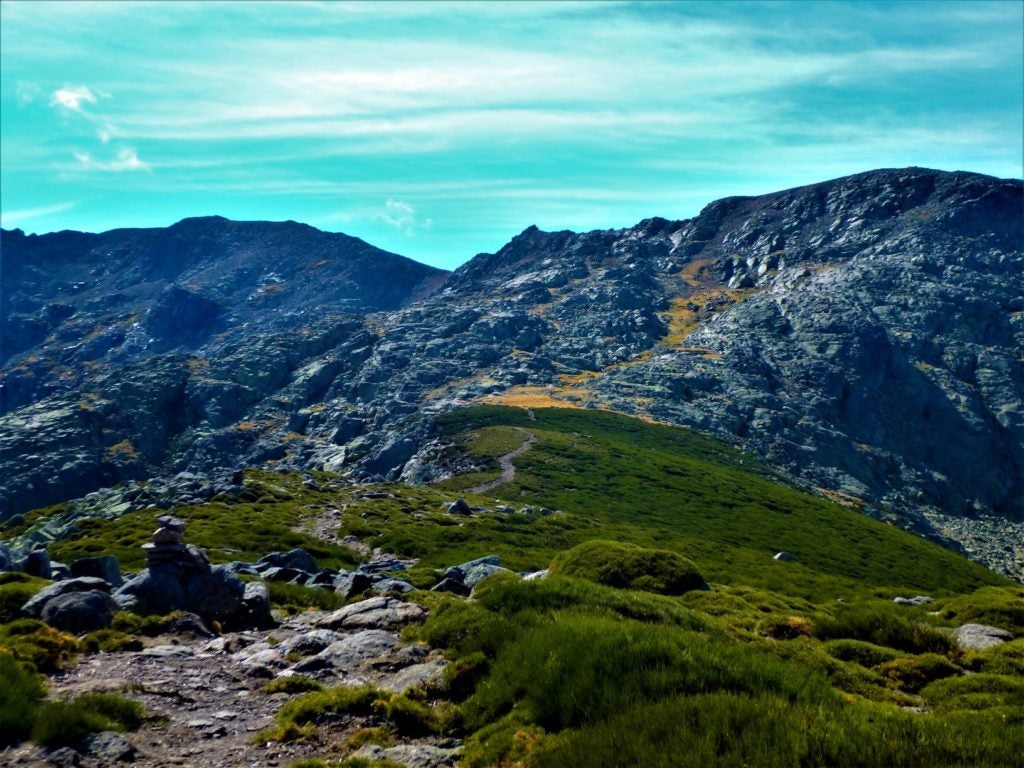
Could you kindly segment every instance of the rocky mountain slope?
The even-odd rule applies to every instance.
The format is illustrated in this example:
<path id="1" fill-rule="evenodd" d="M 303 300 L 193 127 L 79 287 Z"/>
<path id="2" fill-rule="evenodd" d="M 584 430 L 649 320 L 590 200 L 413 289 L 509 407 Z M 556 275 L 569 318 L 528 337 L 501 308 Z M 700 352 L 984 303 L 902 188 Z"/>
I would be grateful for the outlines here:
<path id="1" fill-rule="evenodd" d="M 345 237 L 298 225 L 188 220 L 165 230 L 124 230 L 100 235 L 3 233 L 4 408 L 0 438 L 6 516 L 123 480 L 168 472 L 271 462 L 347 472 L 358 478 L 438 479 L 447 473 L 433 415 L 478 400 L 534 407 L 555 404 L 605 408 L 696 428 L 728 438 L 799 481 L 920 531 L 965 541 L 985 561 L 1011 573 L 1022 556 L 1007 537 L 1024 515 L 1024 229 L 1021 181 L 912 168 L 876 171 L 761 197 L 721 199 L 689 221 L 647 220 L 629 229 L 585 233 L 524 231 L 496 254 L 481 254 L 448 277 Z"/>

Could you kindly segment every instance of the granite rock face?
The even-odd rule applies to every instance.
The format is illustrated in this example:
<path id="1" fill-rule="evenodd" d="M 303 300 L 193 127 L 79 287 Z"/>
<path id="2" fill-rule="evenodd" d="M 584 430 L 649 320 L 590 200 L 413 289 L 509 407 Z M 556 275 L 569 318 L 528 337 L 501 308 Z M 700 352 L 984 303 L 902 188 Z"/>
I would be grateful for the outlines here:
<path id="1" fill-rule="evenodd" d="M 29 236 L 4 231 L 3 248 L 20 265 L 3 276 L 5 351 L 0 461 L 9 488 L 0 517 L 71 498 L 116 482 L 186 471 L 204 473 L 263 463 L 338 471 L 354 479 L 433 480 L 459 469 L 447 464 L 433 415 L 472 402 L 611 408 L 709 432 L 738 444 L 798 481 L 926 535 L 967 542 L 974 555 L 998 569 L 1024 576 L 1024 552 L 987 547 L 1024 521 L 1024 202 L 1021 181 L 912 168 L 876 171 L 764 196 L 718 200 L 690 220 L 648 219 L 628 229 L 575 233 L 527 229 L 495 254 L 481 254 L 447 277 L 356 241 L 298 225 L 189 220 L 167 229 Z"/>

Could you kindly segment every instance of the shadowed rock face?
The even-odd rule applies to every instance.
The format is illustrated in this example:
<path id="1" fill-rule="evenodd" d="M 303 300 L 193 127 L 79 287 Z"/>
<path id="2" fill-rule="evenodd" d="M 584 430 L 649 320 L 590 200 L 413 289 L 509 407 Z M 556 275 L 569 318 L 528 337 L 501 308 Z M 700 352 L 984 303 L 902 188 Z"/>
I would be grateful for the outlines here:
<path id="1" fill-rule="evenodd" d="M 37 238 L 4 231 L 5 415 L 0 449 L 11 487 L 4 514 L 74 496 L 121 478 L 268 461 L 351 472 L 355 477 L 427 480 L 444 474 L 431 414 L 471 401 L 594 406 L 641 414 L 725 436 L 806 484 L 865 501 L 870 509 L 928 531 L 920 512 L 1018 519 L 1024 514 L 1024 267 L 1021 181 L 913 168 L 877 171 L 769 195 L 716 201 L 691 220 L 648 219 L 626 230 L 549 233 L 530 227 L 495 254 L 480 254 L 448 277 L 353 239 L 296 224 L 238 223 L 216 218 L 187 220 L 165 230 L 123 230 L 97 235 L 64 232 Z"/>

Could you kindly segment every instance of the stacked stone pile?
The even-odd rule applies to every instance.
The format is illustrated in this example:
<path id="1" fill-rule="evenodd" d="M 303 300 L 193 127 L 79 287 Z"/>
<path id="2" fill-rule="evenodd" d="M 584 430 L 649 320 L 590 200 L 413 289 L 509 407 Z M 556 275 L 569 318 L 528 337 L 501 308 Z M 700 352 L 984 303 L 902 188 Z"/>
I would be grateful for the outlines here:
<path id="1" fill-rule="evenodd" d="M 117 590 L 115 598 L 121 607 L 141 614 L 154 613 L 162 614 L 177 610 L 185 610 L 226 625 L 269 626 L 273 624 L 269 609 L 269 591 L 261 584 L 244 585 L 229 569 L 222 566 L 211 566 L 203 550 L 184 542 L 185 522 L 173 516 L 163 516 L 158 519 L 160 526 L 154 533 L 151 541 L 143 546 L 147 555 L 147 567 Z"/>

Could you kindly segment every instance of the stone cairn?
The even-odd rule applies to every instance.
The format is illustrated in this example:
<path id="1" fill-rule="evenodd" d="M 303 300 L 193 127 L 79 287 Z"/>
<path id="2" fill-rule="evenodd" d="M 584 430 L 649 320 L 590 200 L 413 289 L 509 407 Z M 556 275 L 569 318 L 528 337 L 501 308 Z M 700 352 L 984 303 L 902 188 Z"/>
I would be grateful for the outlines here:
<path id="1" fill-rule="evenodd" d="M 167 515 L 158 518 L 159 527 L 153 534 L 150 542 L 143 545 L 147 559 L 147 568 L 154 569 L 165 567 L 189 570 L 193 569 L 202 571 L 210 569 L 208 559 L 202 551 L 193 545 L 186 545 L 184 541 L 185 521 L 173 516 Z"/>

